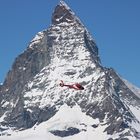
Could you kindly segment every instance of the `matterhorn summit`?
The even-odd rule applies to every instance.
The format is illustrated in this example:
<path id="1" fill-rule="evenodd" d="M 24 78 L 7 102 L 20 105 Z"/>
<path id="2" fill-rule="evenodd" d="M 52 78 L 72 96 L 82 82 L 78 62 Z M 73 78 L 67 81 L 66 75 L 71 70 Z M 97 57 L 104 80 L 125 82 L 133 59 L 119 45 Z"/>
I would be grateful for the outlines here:
<path id="1" fill-rule="evenodd" d="M 0 87 L 0 140 L 13 140 L 17 139 L 26 140 L 38 140 L 39 138 L 42 140 L 61 140 L 59 139 L 68 140 L 91 140 L 95 139 L 102 140 L 140 140 L 140 90 L 121 77 L 116 73 L 114 69 L 102 66 L 98 52 L 98 48 L 94 40 L 82 22 L 65 2 L 61 0 L 59 4 L 56 6 L 52 15 L 52 23 L 49 28 L 38 33 L 31 41 L 25 51 L 16 58 L 11 69 L 8 73 L 4 82 Z"/>

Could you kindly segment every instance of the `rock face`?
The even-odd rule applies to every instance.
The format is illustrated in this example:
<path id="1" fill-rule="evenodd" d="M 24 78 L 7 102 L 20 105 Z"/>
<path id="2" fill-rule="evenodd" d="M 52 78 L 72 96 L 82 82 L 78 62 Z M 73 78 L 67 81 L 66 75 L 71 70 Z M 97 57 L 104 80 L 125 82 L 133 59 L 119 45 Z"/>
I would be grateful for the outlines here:
<path id="1" fill-rule="evenodd" d="M 98 49 L 95 42 L 85 27 L 68 6 L 62 1 L 56 6 L 56 7 L 52 16 L 52 24 L 48 29 L 38 33 L 30 43 L 25 52 L 18 56 L 15 61 L 5 80 L 4 84 L 0 88 L 0 128 L 1 132 L 6 131 L 9 127 L 13 129 L 25 129 L 33 127 L 33 126 L 49 119 L 56 114 L 60 107 L 64 104 L 71 106 L 79 105 L 83 112 L 95 119 L 99 119 L 100 123 L 106 126 L 104 130 L 108 135 L 112 135 L 118 133 L 120 139 L 134 136 L 138 138 L 139 136 L 139 131 L 133 124 L 140 126 L 139 119 L 137 114 L 140 113 L 140 98 L 131 89 L 121 77 L 111 68 L 106 68 L 101 65 L 100 59 L 98 53 Z M 86 90 L 80 91 L 59 86 L 59 81 L 62 80 L 67 83 L 73 83 L 77 82 L 82 84 Z M 75 129 L 70 129 L 73 135 L 80 132 Z M 61 132 L 61 133 L 64 138 L 68 134 Z M 60 132 L 56 130 L 55 134 Z M 94 128 L 99 127 L 94 125 Z M 137 113 L 133 111 L 136 109 Z"/>

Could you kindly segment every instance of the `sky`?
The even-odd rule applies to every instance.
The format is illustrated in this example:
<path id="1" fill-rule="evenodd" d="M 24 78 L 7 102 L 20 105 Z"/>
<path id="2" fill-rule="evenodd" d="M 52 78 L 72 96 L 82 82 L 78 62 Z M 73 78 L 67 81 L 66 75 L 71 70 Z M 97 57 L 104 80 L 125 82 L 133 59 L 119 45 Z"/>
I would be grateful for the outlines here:
<path id="1" fill-rule="evenodd" d="M 103 66 L 107 67 L 111 67 L 115 69 L 118 74 L 124 78 L 138 87 L 140 87 L 140 0 L 65 0 L 65 1 L 81 20 L 86 27 L 92 35 L 98 47 L 101 60 Z M 45 29 L 49 27 L 51 23 L 51 16 L 53 11 L 55 7 L 59 2 L 59 0 L 0 0 L 0 83 L 3 83 L 7 73 L 10 69 L 16 57 L 24 51 L 27 47 L 29 43 L 36 34 L 36 33 Z"/>

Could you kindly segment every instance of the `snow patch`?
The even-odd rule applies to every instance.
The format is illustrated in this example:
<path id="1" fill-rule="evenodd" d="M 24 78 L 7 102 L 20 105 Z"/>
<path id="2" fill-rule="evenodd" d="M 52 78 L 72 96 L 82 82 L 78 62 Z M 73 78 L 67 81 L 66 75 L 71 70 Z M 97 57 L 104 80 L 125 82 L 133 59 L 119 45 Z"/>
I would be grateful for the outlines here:
<path id="1" fill-rule="evenodd" d="M 3 122 L 5 117 L 6 117 L 6 113 L 8 112 L 5 112 L 0 118 L 0 122 Z"/>
<path id="2" fill-rule="evenodd" d="M 129 108 L 136 118 L 136 119 L 140 121 L 140 107 L 129 105 Z M 140 123 L 139 126 L 140 128 Z"/>
<path id="3" fill-rule="evenodd" d="M 29 45 L 29 48 L 33 49 L 33 46 L 39 44 L 37 43 L 41 43 L 40 42 L 43 38 L 44 37 L 44 33 L 42 32 L 38 32 L 37 34 L 32 40 Z"/>

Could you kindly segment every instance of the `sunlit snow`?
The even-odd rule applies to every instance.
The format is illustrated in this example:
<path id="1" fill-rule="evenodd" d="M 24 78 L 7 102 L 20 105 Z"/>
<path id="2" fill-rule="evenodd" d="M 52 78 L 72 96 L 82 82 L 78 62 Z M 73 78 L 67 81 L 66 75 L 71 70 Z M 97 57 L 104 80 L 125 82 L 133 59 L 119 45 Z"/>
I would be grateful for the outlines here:
<path id="1" fill-rule="evenodd" d="M 46 140 L 78 140 L 76 139 L 83 140 L 93 140 L 93 138 L 96 139 L 101 140 L 106 139 L 109 137 L 104 131 L 106 125 L 103 125 L 99 124 L 99 120 L 98 119 L 94 119 L 88 116 L 84 113 L 83 113 L 78 105 L 77 105 L 72 108 L 66 105 L 63 105 L 57 113 L 49 120 L 40 124 L 41 125 L 36 125 L 32 128 L 27 130 L 15 132 L 12 133 L 10 137 L 8 136 L 4 136 L 0 137 L 0 140 L 37 140 L 39 139 L 44 140 L 48 139 Z M 81 132 L 79 134 L 75 134 L 75 135 L 62 138 L 62 137 L 55 136 L 49 132 L 52 130 L 63 130 L 68 128 L 69 127 L 74 127 L 80 129 Z M 92 127 L 92 125 L 97 125 L 97 128 Z"/>

